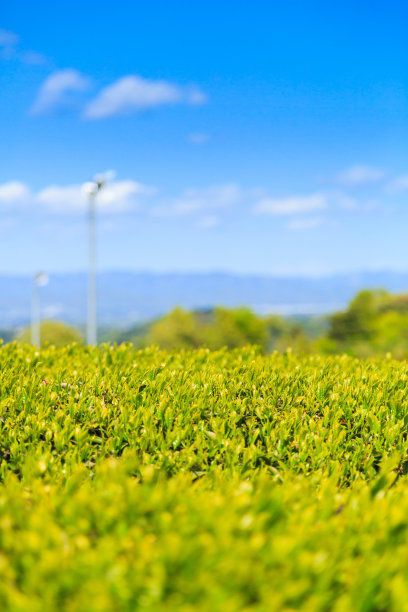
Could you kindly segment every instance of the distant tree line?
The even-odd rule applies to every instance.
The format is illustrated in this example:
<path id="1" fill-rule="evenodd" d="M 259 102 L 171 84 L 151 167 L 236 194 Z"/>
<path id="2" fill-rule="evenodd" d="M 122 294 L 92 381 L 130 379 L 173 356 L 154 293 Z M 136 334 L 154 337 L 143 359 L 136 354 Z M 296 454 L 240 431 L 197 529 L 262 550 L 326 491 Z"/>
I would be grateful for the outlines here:
<path id="1" fill-rule="evenodd" d="M 364 290 L 357 294 L 350 304 L 346 311 L 334 314 L 329 319 L 328 333 L 316 343 L 316 350 L 327 353 L 335 353 L 344 352 L 359 357 L 369 357 L 391 353 L 395 359 L 408 359 L 408 295 L 392 295 L 383 290 Z"/>
<path id="2" fill-rule="evenodd" d="M 223 347 L 232 349 L 251 344 L 258 345 L 264 353 L 281 352 L 291 348 L 293 352 L 305 353 L 316 352 L 327 354 L 336 353 L 345 353 L 363 358 L 390 354 L 397 359 L 408 359 L 408 295 L 392 295 L 383 290 L 364 290 L 357 294 L 346 310 L 326 317 L 282 317 L 275 315 L 261 317 L 244 307 L 233 309 L 218 307 L 206 310 L 188 311 L 178 307 L 160 318 L 125 331 L 105 330 L 101 335 L 101 341 L 113 343 L 131 342 L 137 348 L 153 345 L 169 350 L 192 349 L 204 346 L 214 350 Z M 83 341 L 82 335 L 75 329 L 63 323 L 54 321 L 44 321 L 41 325 L 42 343 L 63 346 L 70 343 Z M 28 328 L 13 338 L 22 343 L 30 343 L 30 330 Z M 13 340 L 10 332 L 0 330 L 0 337 L 5 342 Z"/>
<path id="3" fill-rule="evenodd" d="M 118 341 L 129 341 L 139 347 L 154 344 L 166 349 L 191 349 L 204 346 L 214 350 L 224 347 L 231 348 L 236 348 L 251 344 L 259 345 L 264 352 L 272 352 L 276 350 L 284 350 L 290 345 L 299 351 L 307 349 L 309 341 L 304 329 L 298 321 L 286 319 L 278 316 L 260 317 L 247 308 L 230 309 L 219 307 L 213 309 L 189 312 L 180 308 L 176 308 L 164 316 L 154 321 L 149 325 L 127 331 L 119 336 Z"/>

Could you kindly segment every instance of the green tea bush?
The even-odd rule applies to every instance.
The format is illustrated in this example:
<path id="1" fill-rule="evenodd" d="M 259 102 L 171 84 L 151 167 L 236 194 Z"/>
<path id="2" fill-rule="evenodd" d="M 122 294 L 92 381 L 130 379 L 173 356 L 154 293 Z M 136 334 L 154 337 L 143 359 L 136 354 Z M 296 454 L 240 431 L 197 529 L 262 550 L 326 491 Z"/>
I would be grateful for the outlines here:
<path id="1" fill-rule="evenodd" d="M 50 347 L 40 351 L 13 343 L 0 348 L 0 610 L 33 611 L 51 610 L 76 611 L 256 611 L 408 611 L 408 485 L 405 474 L 408 470 L 407 432 L 408 426 L 407 365 L 390 359 L 362 361 L 349 357 L 295 357 L 290 354 L 262 356 L 253 347 L 230 351 L 165 352 L 152 348 L 137 352 L 129 346 L 90 348 L 74 345 L 60 349 Z"/>

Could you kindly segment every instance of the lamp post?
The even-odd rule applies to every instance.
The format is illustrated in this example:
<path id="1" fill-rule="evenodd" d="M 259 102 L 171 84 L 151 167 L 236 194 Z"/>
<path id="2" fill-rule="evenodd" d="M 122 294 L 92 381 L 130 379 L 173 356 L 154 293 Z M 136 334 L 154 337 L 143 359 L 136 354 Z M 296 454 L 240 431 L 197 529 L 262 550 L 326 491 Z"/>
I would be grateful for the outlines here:
<path id="1" fill-rule="evenodd" d="M 48 282 L 48 276 L 42 272 L 39 272 L 34 275 L 32 283 L 32 293 L 31 316 L 31 344 L 40 348 L 41 343 L 40 330 L 41 311 L 40 306 L 40 287 L 45 286 Z"/>
<path id="2" fill-rule="evenodd" d="M 100 190 L 105 186 L 106 178 L 104 175 L 95 175 L 93 182 L 85 183 L 84 188 L 88 196 L 89 203 L 88 208 L 88 237 L 89 241 L 88 266 L 88 287 L 87 320 L 87 345 L 97 345 L 97 315 L 96 276 L 96 230 L 95 226 L 96 212 L 96 197 Z"/>

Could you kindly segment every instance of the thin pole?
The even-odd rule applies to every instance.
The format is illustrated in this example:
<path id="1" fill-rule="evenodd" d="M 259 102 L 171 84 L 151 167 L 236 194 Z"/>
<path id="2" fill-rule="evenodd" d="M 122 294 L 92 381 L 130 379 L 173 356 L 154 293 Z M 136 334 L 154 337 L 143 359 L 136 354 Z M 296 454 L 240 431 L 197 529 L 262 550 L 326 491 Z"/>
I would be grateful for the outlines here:
<path id="1" fill-rule="evenodd" d="M 96 242 L 95 219 L 95 199 L 96 193 L 89 193 L 89 262 L 88 281 L 88 309 L 87 332 L 87 345 L 97 345 L 97 321 L 96 298 Z"/>
<path id="2" fill-rule="evenodd" d="M 35 276 L 32 282 L 32 294 L 31 317 L 31 344 L 40 348 L 40 296 L 39 285 L 37 281 L 37 277 Z"/>

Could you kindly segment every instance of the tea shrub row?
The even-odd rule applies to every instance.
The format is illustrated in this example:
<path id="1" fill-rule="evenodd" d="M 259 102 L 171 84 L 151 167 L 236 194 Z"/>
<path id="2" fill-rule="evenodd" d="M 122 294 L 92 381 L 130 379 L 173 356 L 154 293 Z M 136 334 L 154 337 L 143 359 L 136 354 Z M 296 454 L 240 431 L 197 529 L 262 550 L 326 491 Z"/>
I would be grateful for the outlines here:
<path id="1" fill-rule="evenodd" d="M 401 611 L 408 610 L 408 457 L 407 442 L 408 424 L 407 365 L 387 359 L 363 362 L 349 357 L 295 357 L 288 353 L 263 357 L 254 349 L 167 353 L 153 348 L 135 352 L 130 346 L 89 348 L 73 345 L 61 350 L 50 347 L 40 351 L 10 343 L 0 349 L 0 609 L 18 611 L 208 611 Z"/>

